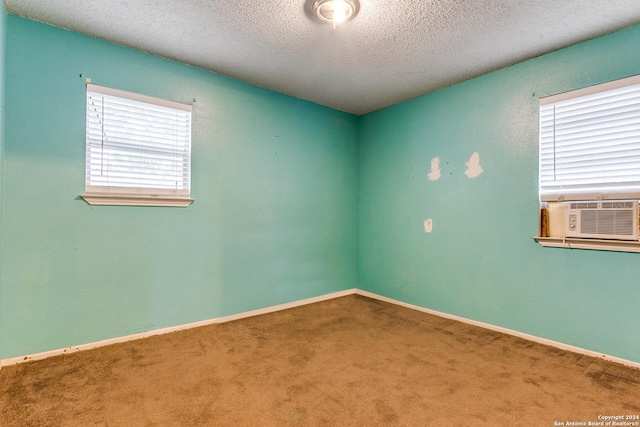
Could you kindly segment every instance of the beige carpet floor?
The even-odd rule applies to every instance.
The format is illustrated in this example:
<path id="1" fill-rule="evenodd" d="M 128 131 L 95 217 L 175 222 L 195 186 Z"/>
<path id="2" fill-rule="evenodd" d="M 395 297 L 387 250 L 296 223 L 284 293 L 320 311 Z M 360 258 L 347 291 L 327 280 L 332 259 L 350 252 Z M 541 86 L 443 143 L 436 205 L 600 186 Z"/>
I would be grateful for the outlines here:
<path id="1" fill-rule="evenodd" d="M 14 426 L 555 426 L 565 422 L 607 422 L 598 417 L 640 415 L 640 370 L 530 342 L 526 340 L 354 295 L 270 314 L 188 330 L 7 367 L 0 371 L 0 426 Z"/>

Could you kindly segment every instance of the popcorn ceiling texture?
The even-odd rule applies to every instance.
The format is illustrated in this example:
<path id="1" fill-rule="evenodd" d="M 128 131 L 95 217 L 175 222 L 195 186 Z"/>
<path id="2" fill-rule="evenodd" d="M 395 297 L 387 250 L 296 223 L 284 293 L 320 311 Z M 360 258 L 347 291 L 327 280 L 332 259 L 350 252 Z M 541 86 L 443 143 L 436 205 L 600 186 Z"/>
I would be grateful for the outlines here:
<path id="1" fill-rule="evenodd" d="M 304 12 L 305 0 L 181 0 L 177 1 L 137 0 L 5 0 L 8 12 L 103 39 L 206 69 L 263 87 L 355 114 L 364 114 L 554 50 L 611 32 L 640 22 L 640 3 L 636 0 L 386 0 L 362 0 L 359 15 L 336 29 L 310 20 Z"/>

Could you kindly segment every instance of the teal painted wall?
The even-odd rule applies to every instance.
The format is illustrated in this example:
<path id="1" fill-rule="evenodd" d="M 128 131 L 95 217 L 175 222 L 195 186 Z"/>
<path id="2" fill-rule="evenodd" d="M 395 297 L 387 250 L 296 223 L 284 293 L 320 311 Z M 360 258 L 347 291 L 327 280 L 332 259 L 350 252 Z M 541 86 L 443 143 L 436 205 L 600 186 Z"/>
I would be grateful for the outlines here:
<path id="1" fill-rule="evenodd" d="M 167 60 L 9 15 L 7 19 L 6 126 L 2 163 L 0 282 L 0 359 L 216 317 L 342 290 L 359 284 L 361 288 L 410 303 L 640 362 L 638 262 L 636 254 L 542 248 L 530 238 L 537 232 L 537 99 L 543 96 L 640 73 L 639 26 L 565 49 L 359 118 Z M 84 191 L 84 77 L 96 83 L 184 102 L 195 98 L 193 144 L 193 194 L 197 201 L 190 208 L 91 207 L 77 197 Z M 473 152 L 478 152 L 484 172 L 472 180 L 463 173 Z M 433 157 L 440 157 L 441 178 L 434 182 L 427 178 Z M 425 234 L 423 221 L 433 218 L 433 232 Z"/>
<path id="2" fill-rule="evenodd" d="M 522 63 L 365 116 L 361 118 L 359 179 L 360 221 L 360 285 L 363 289 L 413 304 L 631 360 L 640 362 L 640 285 L 639 254 L 544 248 L 531 239 L 538 232 L 538 98 L 544 96 L 640 73 L 640 25 Z M 474 152 L 478 152 L 483 173 L 472 180 L 465 175 L 466 164 Z M 433 182 L 428 177 L 433 157 L 440 157 L 441 178 Z M 431 233 L 425 232 L 423 222 L 431 217 L 433 225 Z"/>
<path id="3" fill-rule="evenodd" d="M 0 275 L 1 277 L 3 246 L 3 220 L 2 216 L 3 196 L 3 173 L 4 155 L 5 133 L 5 69 L 6 47 L 6 24 L 7 14 L 3 2 L 0 6 Z M 0 311 L 2 306 L 2 287 L 0 282 Z M 2 340 L 2 328 L 0 324 L 0 343 Z M 1 313 L 0 315 L 0 323 L 1 321 Z"/>
<path id="4" fill-rule="evenodd" d="M 357 117 L 130 49 L 9 15 L 7 25 L 6 143 L 4 153 L 3 259 L 0 280 L 0 359 L 54 349 L 261 308 L 355 287 L 357 283 L 357 206 Z M 192 206 L 185 208 L 117 207 L 90 206 L 78 197 L 84 190 L 85 76 L 95 83 L 182 102 L 196 101 L 193 112 Z"/>

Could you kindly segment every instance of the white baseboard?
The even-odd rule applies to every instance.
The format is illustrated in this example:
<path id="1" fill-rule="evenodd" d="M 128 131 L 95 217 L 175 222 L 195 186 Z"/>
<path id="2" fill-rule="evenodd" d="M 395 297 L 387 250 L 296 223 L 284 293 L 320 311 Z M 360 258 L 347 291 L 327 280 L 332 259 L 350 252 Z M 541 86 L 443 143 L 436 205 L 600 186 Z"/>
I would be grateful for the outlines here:
<path id="1" fill-rule="evenodd" d="M 3 366 L 8 366 L 47 358 L 64 354 L 68 354 L 80 351 L 88 350 L 112 344 L 121 343 L 182 330 L 219 323 L 223 323 L 235 320 L 283 310 L 327 300 L 353 294 L 356 292 L 356 288 L 347 290 L 282 304 L 227 316 L 170 327 L 153 330 L 89 343 L 22 356 L 0 360 L 0 371 Z"/>
<path id="2" fill-rule="evenodd" d="M 600 353 L 574 346 L 509 329 L 433 310 L 404 302 L 359 289 L 351 289 L 306 299 L 222 317 L 144 332 L 100 341 L 43 352 L 0 360 L 0 371 L 5 366 L 43 359 L 54 356 L 92 349 L 108 345 L 130 341 L 211 324 L 222 323 L 279 311 L 345 296 L 355 294 L 386 302 L 430 314 L 519 337 L 527 340 L 580 354 L 586 355 L 633 367 L 640 369 L 640 363 Z"/>
<path id="3" fill-rule="evenodd" d="M 441 317 L 462 322 L 487 329 L 492 330 L 521 338 L 538 343 L 558 348 L 563 350 L 586 355 L 633 367 L 640 369 L 640 363 L 613 356 L 608 355 L 567 344 L 539 337 L 532 335 L 482 322 L 476 321 L 462 317 L 445 313 L 414 305 L 366 291 L 356 289 L 355 294 L 386 302 Z"/>
<path id="4" fill-rule="evenodd" d="M 358 291 L 356 288 L 352 288 L 352 289 L 341 291 L 297 301 L 264 308 L 236 314 L 222 317 L 217 319 L 215 323 L 223 323 L 240 319 L 279 311 L 287 309 L 315 303 L 332 299 L 354 294 Z"/>

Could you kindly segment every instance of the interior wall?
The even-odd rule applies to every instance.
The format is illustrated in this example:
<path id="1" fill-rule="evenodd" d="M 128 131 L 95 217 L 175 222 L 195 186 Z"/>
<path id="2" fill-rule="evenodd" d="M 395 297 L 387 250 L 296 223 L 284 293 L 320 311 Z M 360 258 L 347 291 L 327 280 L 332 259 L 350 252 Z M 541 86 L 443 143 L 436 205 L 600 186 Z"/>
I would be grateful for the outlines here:
<path id="1" fill-rule="evenodd" d="M 3 173 L 4 155 L 5 133 L 5 74 L 6 52 L 6 23 L 7 15 L 4 3 L 0 3 L 0 277 L 1 273 L 3 256 L 3 218 L 2 214 L 3 198 Z M 0 308 L 2 305 L 2 294 L 1 277 L 0 280 Z M 2 328 L 0 324 L 0 343 L 2 340 Z M 0 322 L 2 321 L 0 315 Z"/>
<path id="2" fill-rule="evenodd" d="M 635 27 L 544 56 L 359 118 L 177 63 L 6 14 L 3 8 L 0 25 L 7 24 L 6 88 L 6 138 L 0 141 L 0 222 L 2 231 L 0 259 L 0 359 L 12 357 L 255 309 L 354 287 L 360 274 L 360 288 L 406 302 L 640 362 L 640 338 L 633 327 L 639 323 L 640 288 L 635 283 L 639 270 L 636 254 L 542 248 L 530 238 L 537 232 L 537 101 L 539 97 L 640 73 L 640 27 Z M 84 78 L 96 83 L 184 102 L 195 101 L 193 143 L 193 194 L 197 201 L 190 208 L 92 207 L 77 197 L 84 189 Z"/>
<path id="3" fill-rule="evenodd" d="M 227 315 L 353 288 L 357 285 L 357 135 L 359 118 L 198 69 L 9 14 L 7 40 L 6 140 L 4 158 L 3 258 L 0 280 L 0 359 L 54 349 Z M 90 206 L 78 197 L 84 192 L 85 133 L 85 78 L 94 83 L 182 102 L 195 102 L 193 110 L 192 165 L 192 195 L 197 200 L 188 208 Z"/>
<path id="4" fill-rule="evenodd" d="M 360 243 L 360 288 L 405 302 L 627 359 L 640 363 L 640 336 L 636 329 L 640 321 L 639 254 L 596 251 L 543 248 L 531 238 L 538 233 L 538 98 L 640 73 L 640 25 L 522 63 L 362 117 L 360 140 Z"/>

